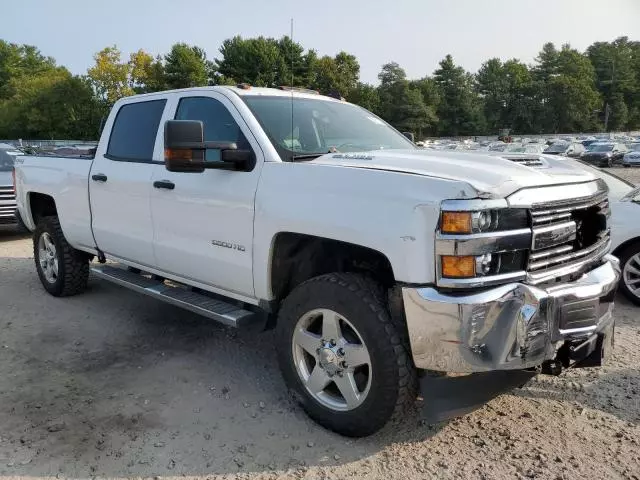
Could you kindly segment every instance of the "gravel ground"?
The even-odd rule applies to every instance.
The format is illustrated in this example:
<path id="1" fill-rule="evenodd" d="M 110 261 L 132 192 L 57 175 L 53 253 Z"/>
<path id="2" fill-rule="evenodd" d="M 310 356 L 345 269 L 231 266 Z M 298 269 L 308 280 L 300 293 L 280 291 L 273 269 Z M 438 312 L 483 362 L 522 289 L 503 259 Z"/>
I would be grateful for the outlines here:
<path id="1" fill-rule="evenodd" d="M 277 368 L 271 333 L 236 332 L 181 310 L 94 279 L 85 295 L 64 299 L 53 298 L 42 290 L 34 268 L 30 238 L 0 231 L 0 477 L 160 477 L 288 479 L 379 478 L 421 479 L 426 478 L 504 479 L 522 478 L 571 479 L 575 478 L 640 479 L 640 310 L 620 297 L 616 299 L 616 348 L 607 367 L 568 371 L 557 377 L 539 376 L 523 388 L 497 398 L 469 416 L 430 427 L 413 414 L 369 438 L 354 440 L 341 437 L 317 426 L 287 396 Z"/>

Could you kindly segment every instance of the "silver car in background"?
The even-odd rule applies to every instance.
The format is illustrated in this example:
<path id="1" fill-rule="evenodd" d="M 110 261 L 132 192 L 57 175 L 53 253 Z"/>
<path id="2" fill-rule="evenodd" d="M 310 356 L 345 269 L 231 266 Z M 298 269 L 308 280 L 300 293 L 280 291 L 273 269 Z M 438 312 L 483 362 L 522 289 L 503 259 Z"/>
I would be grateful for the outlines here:
<path id="1" fill-rule="evenodd" d="M 622 165 L 625 167 L 640 166 L 640 142 L 632 143 L 627 145 L 629 152 L 625 154 L 622 160 Z"/>
<path id="2" fill-rule="evenodd" d="M 16 225 L 20 228 L 24 228 L 22 222 L 17 213 L 17 206 L 12 175 L 15 158 L 24 154 L 19 150 L 10 144 L 0 143 L 0 226 L 7 225 Z"/>

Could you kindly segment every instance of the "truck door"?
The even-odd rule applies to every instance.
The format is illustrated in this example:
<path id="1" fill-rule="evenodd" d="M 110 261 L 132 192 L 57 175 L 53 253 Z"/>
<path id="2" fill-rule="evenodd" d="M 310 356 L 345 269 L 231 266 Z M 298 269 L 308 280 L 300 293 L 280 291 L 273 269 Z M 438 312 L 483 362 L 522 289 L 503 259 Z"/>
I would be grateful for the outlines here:
<path id="1" fill-rule="evenodd" d="M 158 268 L 163 271 L 176 276 L 245 296 L 254 297 L 252 265 L 254 200 L 263 157 L 261 149 L 237 110 L 231 101 L 218 92 L 193 92 L 182 95 L 178 100 L 174 118 L 181 120 L 199 120 L 203 122 L 205 141 L 236 142 L 239 149 L 252 149 L 256 157 L 256 166 L 249 172 L 208 169 L 201 173 L 185 173 L 169 172 L 164 166 L 154 165 L 153 182 L 155 186 L 151 194 L 151 208 L 155 235 L 154 242 Z M 219 161 L 220 150 L 207 150 L 206 161 Z"/>
<path id="2" fill-rule="evenodd" d="M 123 104 L 111 117 L 105 127 L 105 131 L 90 172 L 89 187 L 93 232 L 97 245 L 105 254 L 144 266 L 155 267 L 155 258 L 153 250 L 153 227 L 151 219 L 150 198 L 152 188 L 153 162 L 162 163 L 162 145 L 157 152 L 158 159 L 153 157 L 156 141 L 163 143 L 163 135 L 160 126 L 167 99 L 156 99 Z M 108 142 L 103 138 L 110 132 Z"/>

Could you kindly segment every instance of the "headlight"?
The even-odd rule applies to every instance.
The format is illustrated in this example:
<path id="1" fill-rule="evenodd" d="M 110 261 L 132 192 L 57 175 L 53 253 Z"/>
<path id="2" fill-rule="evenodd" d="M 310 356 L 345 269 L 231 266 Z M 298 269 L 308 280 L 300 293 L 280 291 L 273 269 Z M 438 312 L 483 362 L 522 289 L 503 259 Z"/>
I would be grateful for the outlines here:
<path id="1" fill-rule="evenodd" d="M 526 209 L 497 209 L 493 210 L 468 211 L 443 211 L 441 215 L 440 226 L 440 231 L 445 234 L 467 234 L 511 230 L 528 227 L 528 217 Z"/>
<path id="2" fill-rule="evenodd" d="M 523 208 L 508 208 L 505 200 L 479 200 L 448 200 L 443 202 L 436 239 L 437 284 L 442 287 L 455 288 L 473 288 L 521 280 L 526 274 L 527 253 L 531 246 L 531 231 L 528 210 Z"/>

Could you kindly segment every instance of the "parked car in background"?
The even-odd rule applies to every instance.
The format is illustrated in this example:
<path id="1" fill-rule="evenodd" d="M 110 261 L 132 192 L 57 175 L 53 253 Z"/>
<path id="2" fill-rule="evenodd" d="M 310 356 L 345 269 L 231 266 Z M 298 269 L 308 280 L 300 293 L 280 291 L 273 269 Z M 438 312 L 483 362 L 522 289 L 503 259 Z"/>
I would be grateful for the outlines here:
<path id="1" fill-rule="evenodd" d="M 626 167 L 636 166 L 640 166 L 640 143 L 632 143 L 627 146 L 629 150 L 624 156 L 622 162 L 623 166 Z"/>
<path id="2" fill-rule="evenodd" d="M 585 148 L 588 147 L 593 144 L 598 142 L 598 140 L 594 138 L 590 139 L 588 139 L 580 141 Z"/>
<path id="3" fill-rule="evenodd" d="M 583 144 L 579 142 L 558 142 L 551 145 L 543 151 L 544 154 L 565 156 L 574 158 L 578 158 L 585 152 L 585 148 Z"/>
<path id="4" fill-rule="evenodd" d="M 592 165 L 600 167 L 611 167 L 615 164 L 621 164 L 624 156 L 628 151 L 627 147 L 623 144 L 619 143 L 597 143 L 590 146 L 589 150 L 584 153 L 580 158 L 584 161 Z"/>
<path id="5" fill-rule="evenodd" d="M 15 158 L 24 154 L 15 147 L 9 144 L 4 143 L 0 143 L 0 225 L 15 225 L 20 229 L 25 228 L 17 212 L 17 206 L 12 175 Z"/>
<path id="6" fill-rule="evenodd" d="M 528 143 L 529 144 L 517 144 L 508 144 L 504 151 L 506 153 L 523 153 L 542 154 L 545 148 L 543 144 Z"/>
<path id="7" fill-rule="evenodd" d="M 622 274 L 619 285 L 620 291 L 631 301 L 636 305 L 640 305 L 640 222 L 637 221 L 640 216 L 640 188 L 609 172 L 592 166 L 582 161 L 578 161 L 585 169 L 605 181 L 609 189 L 609 207 L 612 215 L 609 220 L 612 241 L 611 248 L 612 254 L 620 259 Z"/>

